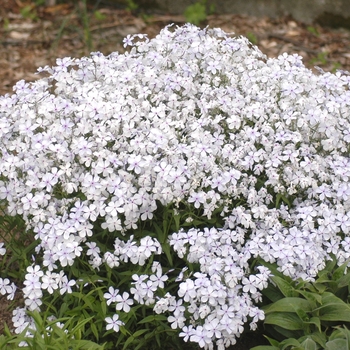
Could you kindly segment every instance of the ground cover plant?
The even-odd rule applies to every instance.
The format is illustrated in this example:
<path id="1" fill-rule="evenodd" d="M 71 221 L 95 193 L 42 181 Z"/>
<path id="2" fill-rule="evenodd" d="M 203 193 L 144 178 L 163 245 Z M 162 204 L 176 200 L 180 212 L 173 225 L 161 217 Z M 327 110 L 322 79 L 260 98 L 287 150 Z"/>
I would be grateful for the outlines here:
<path id="1" fill-rule="evenodd" d="M 14 335 L 8 330 L 0 340 L 2 344 L 36 349 L 67 348 L 67 344 L 75 349 L 156 349 L 166 342 L 174 348 L 229 348 L 247 330 L 255 330 L 264 318 L 274 327 L 283 298 L 304 298 L 312 304 L 305 315 L 287 309 L 294 319 L 302 317 L 301 329 L 273 329 L 282 336 L 271 343 L 276 348 L 283 337 L 293 338 L 301 347 L 306 324 L 315 325 L 320 334 L 335 325 L 317 323 L 317 304 L 322 296 L 311 297 L 311 292 L 336 294 L 336 287 L 330 290 L 311 288 L 333 260 L 345 277 L 350 256 L 349 177 L 350 173 L 349 148 L 350 75 L 346 72 L 314 74 L 304 66 L 299 55 L 283 55 L 269 60 L 244 37 L 235 37 L 217 29 L 201 29 L 190 24 L 180 27 L 168 26 L 152 41 L 142 34 L 125 37 L 124 44 L 132 47 L 128 53 L 105 56 L 98 52 L 80 59 L 66 58 L 57 60 L 57 66 L 40 68 L 43 78 L 34 83 L 17 82 L 14 94 L 0 97 L 0 197 L 7 214 L 1 219 L 10 226 L 25 225 L 30 240 L 24 253 L 15 249 L 18 236 L 1 246 L 0 254 L 10 257 L 19 270 L 15 276 L 7 275 L 8 267 L 2 271 L 0 292 L 12 299 L 16 291 L 15 278 L 24 295 L 25 307 L 14 310 Z M 347 277 L 338 286 L 344 295 L 338 305 L 347 305 Z M 346 328 L 337 335 L 342 342 L 346 337 Z M 306 303 L 293 299 L 298 306 Z M 298 330 L 297 336 L 286 331 Z"/>

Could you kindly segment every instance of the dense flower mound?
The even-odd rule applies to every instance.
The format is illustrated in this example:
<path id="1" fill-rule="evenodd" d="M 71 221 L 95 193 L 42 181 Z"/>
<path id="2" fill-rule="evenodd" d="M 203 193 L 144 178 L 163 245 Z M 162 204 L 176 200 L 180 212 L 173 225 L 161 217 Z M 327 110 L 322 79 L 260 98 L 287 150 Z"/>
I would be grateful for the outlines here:
<path id="1" fill-rule="evenodd" d="M 20 214 L 38 241 L 36 252 L 40 262 L 29 266 L 23 288 L 27 309 L 40 309 L 43 293 L 70 292 L 76 282 L 65 273 L 77 258 L 85 257 L 97 274 L 104 264 L 115 270 L 127 263 L 143 266 L 152 258 L 152 274 L 133 274 L 128 291 L 120 293 L 112 286 L 106 286 L 106 302 L 116 304 L 117 314 L 107 320 L 107 329 L 119 330 L 123 323 L 119 318 L 119 312 L 128 312 L 134 303 L 149 305 L 157 313 L 166 313 L 172 328 L 180 330 L 180 336 L 208 349 L 215 344 L 222 348 L 234 344 L 248 319 L 252 330 L 264 315 L 255 305 L 268 283 L 270 270 L 262 266 L 251 269 L 249 263 L 254 257 L 276 264 L 283 273 L 295 279 L 312 280 L 333 253 L 340 264 L 350 258 L 350 158 L 350 76 L 344 72 L 314 74 L 303 66 L 300 56 L 283 55 L 269 60 L 243 37 L 235 38 L 218 29 L 200 29 L 190 24 L 179 28 L 167 27 L 153 40 L 141 35 L 125 38 L 125 45 L 133 46 L 129 53 L 105 56 L 98 52 L 82 59 L 58 58 L 56 67 L 40 69 L 50 76 L 30 84 L 20 81 L 15 87 L 15 94 L 0 98 L 0 198 L 4 200 L 11 215 Z M 150 233 L 138 238 L 133 232 L 152 219 L 160 207 L 171 209 L 175 215 L 185 209 L 197 211 L 208 223 L 208 227 L 198 227 L 190 215 L 186 221 L 187 226 L 169 235 L 167 242 Z M 176 293 L 162 293 L 172 266 L 162 266 L 160 257 L 168 245 L 179 258 L 198 267 L 192 275 L 183 268 L 178 275 Z M 114 244 L 104 250 L 95 242 L 95 233 L 108 230 Z M 23 310 L 16 310 L 17 331 L 24 329 L 28 323 Z M 222 225 L 209 226 L 211 218 L 221 218 Z"/>

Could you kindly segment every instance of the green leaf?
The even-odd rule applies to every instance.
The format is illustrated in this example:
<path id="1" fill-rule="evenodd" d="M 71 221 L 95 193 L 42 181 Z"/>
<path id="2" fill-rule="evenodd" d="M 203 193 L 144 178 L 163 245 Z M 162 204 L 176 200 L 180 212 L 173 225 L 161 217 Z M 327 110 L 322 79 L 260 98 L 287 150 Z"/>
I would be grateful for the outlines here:
<path id="1" fill-rule="evenodd" d="M 345 272 L 349 263 L 349 260 L 348 260 L 340 266 L 335 270 L 334 271 L 332 275 L 332 279 L 335 281 L 337 281 L 345 275 Z"/>
<path id="2" fill-rule="evenodd" d="M 97 20 L 99 21 L 103 21 L 106 17 L 106 15 L 105 15 L 101 12 L 97 10 L 95 12 L 94 10 L 94 15 Z"/>
<path id="3" fill-rule="evenodd" d="M 175 228 L 174 232 L 178 232 L 180 229 L 180 219 L 181 217 L 178 213 L 177 215 L 173 215 L 173 217 L 175 224 Z"/>
<path id="4" fill-rule="evenodd" d="M 90 323 L 90 328 L 95 337 L 98 342 L 99 339 L 99 332 L 97 328 L 95 323 L 93 322 Z"/>
<path id="5" fill-rule="evenodd" d="M 86 340 L 72 341 L 72 339 L 69 343 L 70 346 L 74 346 L 74 349 L 77 350 L 102 350 L 104 349 L 104 345 L 100 345 L 94 342 Z M 57 350 L 57 346 L 56 349 Z"/>
<path id="6" fill-rule="evenodd" d="M 302 290 L 296 290 L 296 292 L 300 294 L 309 302 L 311 307 L 314 308 L 316 308 L 318 304 L 321 304 L 322 302 L 322 297 L 320 294 L 306 291 Z"/>
<path id="7" fill-rule="evenodd" d="M 269 284 L 268 287 L 262 290 L 262 294 L 272 302 L 275 302 L 283 298 L 283 294 L 275 287 L 271 285 L 273 284 Z"/>
<path id="8" fill-rule="evenodd" d="M 323 349 L 325 348 L 325 344 L 327 339 L 326 334 L 321 332 L 321 330 L 315 332 L 310 335 L 313 340 L 318 344 L 320 345 L 321 349 Z"/>
<path id="9" fill-rule="evenodd" d="M 123 350 L 127 349 L 130 344 L 135 341 L 135 338 L 132 336 L 128 338 L 124 344 L 123 349 Z"/>
<path id="10" fill-rule="evenodd" d="M 300 343 L 297 339 L 293 338 L 283 340 L 280 344 L 280 348 L 282 349 L 286 349 L 290 347 L 292 347 L 294 349 L 296 347 L 300 347 L 301 344 Z"/>
<path id="11" fill-rule="evenodd" d="M 167 317 L 162 315 L 151 315 L 146 317 L 137 323 L 140 324 L 149 323 L 159 321 L 163 321 L 167 320 Z"/>
<path id="12" fill-rule="evenodd" d="M 315 341 L 313 341 L 309 336 L 306 340 L 301 343 L 301 346 L 306 350 L 317 350 L 317 345 Z"/>
<path id="13" fill-rule="evenodd" d="M 152 223 L 155 229 L 157 236 L 156 238 L 162 243 L 166 242 L 166 238 L 167 238 L 166 234 L 154 220 Z"/>
<path id="14" fill-rule="evenodd" d="M 307 313 L 303 309 L 297 308 L 295 311 L 299 318 L 306 323 L 308 323 L 309 319 L 309 317 Z"/>
<path id="15" fill-rule="evenodd" d="M 322 306 L 315 310 L 319 310 L 319 317 L 321 321 L 334 321 L 338 322 L 339 321 L 350 322 L 350 306 L 337 297 L 331 293 L 327 292 L 322 295 Z"/>
<path id="16" fill-rule="evenodd" d="M 169 264 L 169 266 L 173 266 L 173 260 L 172 258 L 170 245 L 166 242 L 167 243 L 160 244 L 162 245 L 162 249 L 166 256 L 168 260 Z"/>
<path id="17" fill-rule="evenodd" d="M 272 346 L 268 345 L 264 345 L 260 346 L 257 346 L 250 349 L 251 350 L 279 350 L 279 347 Z"/>
<path id="18" fill-rule="evenodd" d="M 311 312 L 312 308 L 310 304 L 306 299 L 295 297 L 288 297 L 279 300 L 275 302 L 274 303 L 262 308 L 266 314 L 273 312 L 287 312 L 285 313 L 292 312 L 296 312 L 297 309 L 302 309 L 306 311 L 307 312 Z"/>
<path id="19" fill-rule="evenodd" d="M 339 278 L 337 282 L 338 282 L 337 286 L 339 289 L 343 287 L 348 286 L 350 285 L 350 272 L 347 273 L 340 278 Z"/>
<path id="20" fill-rule="evenodd" d="M 348 343 L 346 339 L 336 339 L 329 341 L 326 343 L 325 350 L 349 350 L 349 348 Z"/>
<path id="21" fill-rule="evenodd" d="M 89 317 L 86 317 L 80 320 L 71 331 L 72 335 L 73 334 L 79 330 L 80 329 L 84 329 L 84 326 L 88 323 L 93 319 L 93 316 Z"/>
<path id="22" fill-rule="evenodd" d="M 297 315 L 293 313 L 287 313 L 289 312 L 281 313 L 277 312 L 275 313 L 271 313 L 266 315 L 264 322 L 266 324 L 270 324 L 278 326 L 288 330 L 302 330 L 303 328 L 303 323 Z"/>
<path id="23" fill-rule="evenodd" d="M 269 342 L 272 346 L 277 347 L 279 346 L 279 341 L 276 341 L 278 340 L 272 338 L 265 335 L 264 336 Z"/>
<path id="24" fill-rule="evenodd" d="M 327 286 L 323 283 L 331 282 L 332 282 L 332 281 L 328 279 L 323 281 L 322 282 L 322 283 L 318 283 L 319 280 L 316 281 L 313 285 L 318 292 L 318 293 L 322 294 L 323 293 L 327 290 Z"/>
<path id="25" fill-rule="evenodd" d="M 350 344 L 350 331 L 346 328 L 348 327 L 344 326 L 342 327 L 338 327 L 338 329 L 337 329 L 343 336 L 343 337 L 347 339 L 348 344 Z"/>
<path id="26" fill-rule="evenodd" d="M 321 271 L 328 272 L 332 272 L 334 269 L 337 263 L 337 260 L 334 254 L 331 254 L 332 258 L 332 259 L 327 262 L 325 268 Z"/>
<path id="27" fill-rule="evenodd" d="M 147 329 L 143 329 L 139 330 L 133 333 L 133 337 L 136 338 L 143 334 L 147 332 L 149 332 L 149 330 Z"/>
<path id="28" fill-rule="evenodd" d="M 278 276 L 272 276 L 271 279 L 277 286 L 282 293 L 285 297 L 294 297 L 295 295 L 295 291 L 291 284 L 292 283 L 287 282 L 285 279 Z"/>
<path id="29" fill-rule="evenodd" d="M 321 332 L 321 322 L 319 318 L 320 317 L 311 317 L 310 320 L 306 321 L 303 322 L 307 324 L 312 324 L 316 326 L 318 331 Z"/>
<path id="30" fill-rule="evenodd" d="M 206 9 L 205 5 L 201 2 L 197 2 L 193 4 L 188 6 L 185 10 L 184 14 L 186 21 L 196 25 L 198 25 L 204 20 L 207 18 Z"/>

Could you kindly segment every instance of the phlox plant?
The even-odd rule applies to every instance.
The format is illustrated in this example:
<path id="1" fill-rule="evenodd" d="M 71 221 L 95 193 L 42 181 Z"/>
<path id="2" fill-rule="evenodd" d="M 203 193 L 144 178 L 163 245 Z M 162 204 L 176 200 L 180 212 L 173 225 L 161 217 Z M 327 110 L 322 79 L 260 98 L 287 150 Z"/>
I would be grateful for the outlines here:
<path id="1" fill-rule="evenodd" d="M 174 349 L 188 347 L 210 349 L 230 348 L 247 329 L 255 330 L 266 314 L 258 305 L 271 280 L 271 270 L 260 261 L 270 264 L 286 277 L 311 283 L 333 256 L 340 266 L 350 258 L 350 159 L 350 75 L 345 72 L 315 74 L 304 66 L 299 55 L 284 55 L 269 59 L 243 37 L 235 37 L 218 29 L 204 29 L 188 24 L 180 27 L 167 26 L 152 41 L 142 34 L 125 37 L 124 44 L 132 48 L 124 54 L 114 53 L 107 56 L 95 51 L 90 57 L 57 59 L 57 66 L 40 68 L 43 78 L 33 83 L 17 82 L 13 94 L 0 97 L 0 197 L 8 215 L 22 218 L 35 243 L 28 263 L 17 286 L 22 290 L 25 306 L 14 310 L 14 333 L 27 337 L 20 345 L 27 346 L 38 330 L 33 315 L 44 312 L 51 327 L 41 327 L 42 337 L 47 339 L 54 321 L 74 339 L 81 338 L 114 349 L 157 348 L 170 341 Z M 14 295 L 10 279 L 3 275 L 0 281 L 2 294 Z M 75 323 L 81 326 L 78 335 L 68 330 Z M 71 318 L 69 327 L 64 324 L 65 317 Z"/>

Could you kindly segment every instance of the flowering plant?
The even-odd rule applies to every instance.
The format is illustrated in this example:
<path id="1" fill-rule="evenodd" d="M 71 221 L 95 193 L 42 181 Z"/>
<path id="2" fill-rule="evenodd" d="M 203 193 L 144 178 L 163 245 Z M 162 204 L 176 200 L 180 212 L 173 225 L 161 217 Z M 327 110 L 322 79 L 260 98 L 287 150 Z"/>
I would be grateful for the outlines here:
<path id="1" fill-rule="evenodd" d="M 159 341 L 161 334 L 168 336 L 175 334 L 206 349 L 230 347 L 243 332 L 247 323 L 253 331 L 265 314 L 256 306 L 269 282 L 270 269 L 256 263 L 259 259 L 276 265 L 279 271 L 293 279 L 312 281 L 333 254 L 340 265 L 350 257 L 350 226 L 349 145 L 350 77 L 346 72 L 314 74 L 304 67 L 299 56 L 285 54 L 270 60 L 243 37 L 234 38 L 219 29 L 200 29 L 190 24 L 176 28 L 167 27 L 152 41 L 143 35 L 129 36 L 123 42 L 132 49 L 126 54 L 113 53 L 107 57 L 98 52 L 80 59 L 57 59 L 57 66 L 40 68 L 39 72 L 49 76 L 30 84 L 20 81 L 14 86 L 15 94 L 0 98 L 0 177 L 0 195 L 9 215 L 21 215 L 36 241 L 34 259 L 26 271 L 23 283 L 25 308 L 15 310 L 14 321 L 17 333 L 34 331 L 35 325 L 25 311 L 41 311 L 50 303 L 53 317 L 62 317 L 58 310 L 63 300 L 85 295 L 86 307 L 93 308 L 90 296 L 99 304 L 98 318 L 92 321 L 89 336 L 97 338 L 104 326 L 106 340 L 128 347 L 137 338 L 148 331 Z M 1 279 L 1 293 L 11 293 L 9 280 Z"/>

